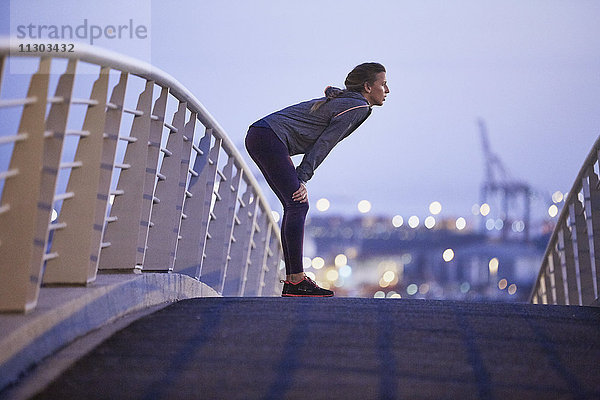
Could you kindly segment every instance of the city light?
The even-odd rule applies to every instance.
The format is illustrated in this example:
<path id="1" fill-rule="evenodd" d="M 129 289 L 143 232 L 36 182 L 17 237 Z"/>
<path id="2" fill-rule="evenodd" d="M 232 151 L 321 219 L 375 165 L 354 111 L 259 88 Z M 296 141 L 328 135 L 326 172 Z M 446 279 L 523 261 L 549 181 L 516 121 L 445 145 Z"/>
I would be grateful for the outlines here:
<path id="1" fill-rule="evenodd" d="M 343 265 L 339 270 L 339 275 L 343 278 L 347 278 L 351 276 L 352 272 L 352 268 L 348 265 Z"/>
<path id="2" fill-rule="evenodd" d="M 460 289 L 461 293 L 466 294 L 470 289 L 470 284 L 467 282 L 465 282 L 461 284 Z"/>
<path id="3" fill-rule="evenodd" d="M 404 222 L 403 217 L 399 215 L 395 215 L 392 219 L 392 225 L 397 228 L 402 226 Z"/>
<path id="4" fill-rule="evenodd" d="M 311 280 L 316 281 L 316 275 L 312 272 L 308 271 L 310 272 L 305 272 L 306 276 L 308 276 Z"/>
<path id="5" fill-rule="evenodd" d="M 382 291 L 378 291 L 374 294 L 374 298 L 385 298 L 385 293 Z"/>
<path id="6" fill-rule="evenodd" d="M 442 206 L 440 202 L 436 201 L 435 201 L 431 203 L 429 207 L 430 212 L 434 215 L 438 215 L 441 211 L 442 210 Z"/>
<path id="7" fill-rule="evenodd" d="M 493 219 L 490 219 L 486 220 L 486 229 L 491 231 L 492 230 L 495 228 L 495 221 Z"/>
<path id="8" fill-rule="evenodd" d="M 386 297 L 389 298 L 401 298 L 401 295 L 398 293 L 394 291 L 390 291 L 390 293 L 389 291 Z"/>
<path id="9" fill-rule="evenodd" d="M 455 255 L 454 251 L 450 248 L 449 248 L 445 250 L 444 251 L 442 256 L 444 260 L 444 261 L 449 262 L 453 259 Z"/>
<path id="10" fill-rule="evenodd" d="M 557 191 L 552 195 L 552 199 L 554 203 L 558 203 L 562 202 L 562 201 L 564 197 L 562 192 L 558 191 Z"/>
<path id="11" fill-rule="evenodd" d="M 498 287 L 500 290 L 504 290 L 507 286 L 508 284 L 506 279 L 504 278 L 498 282 Z"/>
<path id="12" fill-rule="evenodd" d="M 312 261 L 312 267 L 315 269 L 320 269 L 324 267 L 325 263 L 323 258 L 319 257 L 315 257 Z"/>
<path id="13" fill-rule="evenodd" d="M 420 222 L 418 217 L 413 215 L 413 216 L 410 217 L 408 221 L 409 226 L 414 229 L 418 227 L 419 223 Z"/>
<path id="14" fill-rule="evenodd" d="M 474 204 L 471 209 L 472 214 L 476 216 L 480 214 L 480 206 L 478 204 Z"/>
<path id="15" fill-rule="evenodd" d="M 511 284 L 508 289 L 508 290 L 509 295 L 514 295 L 516 293 L 517 289 L 517 288 L 516 284 Z"/>
<path id="16" fill-rule="evenodd" d="M 371 209 L 371 203 L 367 200 L 361 200 L 358 204 L 358 209 L 360 213 L 368 213 Z"/>
<path id="17" fill-rule="evenodd" d="M 275 220 L 276 223 L 279 222 L 280 218 L 280 214 L 276 211 L 272 210 L 271 212 L 274 220 Z"/>
<path id="18" fill-rule="evenodd" d="M 517 233 L 523 232 L 525 225 L 523 221 L 514 221 L 512 224 L 512 230 Z"/>
<path id="19" fill-rule="evenodd" d="M 337 270 L 333 269 L 329 269 L 326 274 L 326 278 L 330 281 L 335 281 L 339 278 L 339 274 Z"/>
<path id="20" fill-rule="evenodd" d="M 396 276 L 394 272 L 389 270 L 384 273 L 382 278 L 385 282 L 390 283 L 394 280 Z"/>
<path id="21" fill-rule="evenodd" d="M 336 267 L 341 267 L 347 264 L 347 259 L 346 255 L 342 254 L 338 254 L 335 258 L 334 264 L 335 262 Z"/>
<path id="22" fill-rule="evenodd" d="M 419 293 L 423 294 L 424 295 L 428 293 L 430 289 L 430 285 L 426 283 L 424 283 L 420 285 L 419 289 Z"/>
<path id="23" fill-rule="evenodd" d="M 330 202 L 329 200 L 325 198 L 320 198 L 316 203 L 316 207 L 318 211 L 324 212 L 328 210 L 330 206 Z"/>
<path id="24" fill-rule="evenodd" d="M 418 286 L 415 284 L 409 284 L 406 290 L 408 294 L 412 296 L 412 295 L 416 294 L 418 290 Z"/>
<path id="25" fill-rule="evenodd" d="M 483 203 L 485 204 L 482 204 L 479 211 L 482 216 L 486 216 L 491 212 L 490 207 L 487 203 Z"/>
<path id="26" fill-rule="evenodd" d="M 553 218 L 557 216 L 558 214 L 558 207 L 554 204 L 549 207 L 548 212 L 549 216 Z"/>
<path id="27" fill-rule="evenodd" d="M 465 218 L 461 217 L 459 217 L 456 221 L 455 225 L 458 230 L 463 230 L 466 226 L 466 222 Z"/>
<path id="28" fill-rule="evenodd" d="M 498 258 L 494 257 L 489 262 L 489 269 L 490 275 L 494 275 L 495 276 L 498 272 L 499 266 L 499 262 Z"/>
<path id="29" fill-rule="evenodd" d="M 434 227 L 436 222 L 434 217 L 432 216 L 428 216 L 425 220 L 424 225 L 427 227 L 425 228 L 431 229 Z"/>
<path id="30" fill-rule="evenodd" d="M 308 257 L 303 257 L 303 265 L 304 269 L 310 268 L 312 264 L 312 260 Z"/>
<path id="31" fill-rule="evenodd" d="M 504 225 L 504 223 L 502 219 L 497 219 L 494 224 L 495 228 L 498 230 L 502 230 Z"/>

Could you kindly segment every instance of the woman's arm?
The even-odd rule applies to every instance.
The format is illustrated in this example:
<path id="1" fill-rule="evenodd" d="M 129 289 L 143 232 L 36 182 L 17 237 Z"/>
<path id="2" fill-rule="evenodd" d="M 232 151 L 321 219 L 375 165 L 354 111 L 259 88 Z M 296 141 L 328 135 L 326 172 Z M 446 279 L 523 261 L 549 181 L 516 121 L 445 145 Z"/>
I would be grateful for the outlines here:
<path id="1" fill-rule="evenodd" d="M 314 172 L 337 143 L 350 134 L 364 122 L 371 112 L 370 108 L 366 107 L 361 107 L 340 114 L 332 119 L 330 124 L 323 132 L 315 142 L 313 146 L 307 151 L 298 167 L 296 168 L 298 176 L 301 181 L 306 182 L 313 176 Z"/>

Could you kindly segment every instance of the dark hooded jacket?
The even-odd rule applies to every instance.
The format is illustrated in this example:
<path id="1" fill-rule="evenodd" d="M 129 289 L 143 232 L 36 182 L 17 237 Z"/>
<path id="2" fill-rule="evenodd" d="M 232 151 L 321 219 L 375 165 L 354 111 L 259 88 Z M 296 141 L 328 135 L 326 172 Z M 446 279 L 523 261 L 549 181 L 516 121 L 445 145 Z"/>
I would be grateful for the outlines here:
<path id="1" fill-rule="evenodd" d="M 342 90 L 336 88 L 328 87 L 325 92 L 327 97 L 310 100 L 283 109 L 267 116 L 253 125 L 262 127 L 266 123 L 282 141 L 287 147 L 290 155 L 304 154 L 303 159 L 296 169 L 300 181 L 306 182 L 312 177 L 315 170 L 322 162 L 336 144 L 354 131 L 367 119 L 371 112 L 371 106 L 361 93 Z M 313 105 L 317 102 L 327 100 L 316 111 L 311 111 Z"/>

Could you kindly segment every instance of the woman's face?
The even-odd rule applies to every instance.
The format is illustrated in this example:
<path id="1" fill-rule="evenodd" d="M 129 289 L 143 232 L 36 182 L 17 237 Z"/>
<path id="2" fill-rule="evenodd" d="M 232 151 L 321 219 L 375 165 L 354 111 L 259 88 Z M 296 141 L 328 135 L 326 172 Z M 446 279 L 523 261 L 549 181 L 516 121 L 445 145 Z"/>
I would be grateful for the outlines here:
<path id="1" fill-rule="evenodd" d="M 364 95 L 370 105 L 382 106 L 385 99 L 387 95 L 390 91 L 387 85 L 386 76 L 386 72 L 379 72 L 376 76 L 376 80 L 372 85 L 366 82 Z"/>

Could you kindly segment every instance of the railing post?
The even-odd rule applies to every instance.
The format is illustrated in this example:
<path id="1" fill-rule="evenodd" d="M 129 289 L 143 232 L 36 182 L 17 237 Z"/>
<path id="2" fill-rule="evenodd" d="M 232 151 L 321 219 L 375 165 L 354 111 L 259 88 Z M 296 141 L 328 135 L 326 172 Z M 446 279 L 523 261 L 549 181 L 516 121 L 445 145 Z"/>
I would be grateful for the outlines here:
<path id="1" fill-rule="evenodd" d="M 233 234 L 236 239 L 231 245 L 231 259 L 229 260 L 223 293 L 226 296 L 241 296 L 243 288 L 243 278 L 247 270 L 250 260 L 249 256 L 253 243 L 254 226 L 256 222 L 256 218 L 258 203 L 252 187 L 248 185 L 245 192 L 240 201 L 240 205 L 237 217 L 240 222 L 234 226 L 234 230 Z"/>
<path id="2" fill-rule="evenodd" d="M 218 223 L 209 225 L 209 230 L 210 238 L 207 242 L 206 247 L 206 256 L 208 261 L 202 266 L 202 272 L 200 277 L 201 281 L 214 288 L 220 293 L 222 293 L 229 255 L 229 251 L 232 240 L 233 228 L 236 218 L 235 212 L 239 187 L 243 171 L 237 168 L 237 173 L 233 177 L 233 168 L 235 164 L 235 158 L 229 157 L 228 161 L 222 173 L 217 196 L 213 211 L 213 218 Z"/>
<path id="3" fill-rule="evenodd" d="M 597 175 L 592 167 L 589 167 L 583 181 L 583 190 L 585 201 L 586 218 L 589 252 L 589 258 L 592 275 L 592 282 L 594 299 L 598 299 L 598 288 L 600 284 L 599 268 L 600 264 L 600 191 L 599 187 L 600 183 Z"/>
<path id="4" fill-rule="evenodd" d="M 589 242 L 587 230 L 587 224 L 585 219 L 583 205 L 577 198 L 573 203 L 569 205 L 569 213 L 572 226 L 571 227 L 573 238 L 574 266 L 577 273 L 577 281 L 579 296 L 579 305 L 589 304 L 595 300 L 593 293 L 592 276 L 590 261 Z"/>
<path id="5" fill-rule="evenodd" d="M 107 109 L 107 100 L 109 68 L 103 67 L 93 87 L 82 130 L 87 136 L 80 137 L 74 161 L 81 163 L 80 167 L 72 168 L 66 192 L 74 192 L 74 197 L 64 202 L 59 216 L 60 222 L 66 224 L 65 228 L 55 231 L 51 251 L 58 253 L 59 257 L 48 261 L 44 277 L 44 283 L 67 283 L 84 284 L 95 280 L 110 186 L 110 178 L 113 166 L 122 111 L 118 109 Z M 122 108 L 127 74 L 123 74 L 119 83 L 114 90 L 112 100 Z M 73 243 L 81 244 L 73 247 Z"/>
<path id="6" fill-rule="evenodd" d="M 263 267 L 266 262 L 269 249 L 268 246 L 271 234 L 271 228 L 265 210 L 259 207 L 260 213 L 257 217 L 254 229 L 253 243 L 254 245 L 250 255 L 250 261 L 246 275 L 243 279 L 243 296 L 258 296 L 260 284 L 263 278 Z"/>
<path id="7" fill-rule="evenodd" d="M 565 305 L 579 305 L 579 297 L 577 289 L 577 279 L 574 268 L 568 267 L 574 265 L 574 256 L 573 251 L 571 231 L 564 221 L 563 224 L 559 227 L 558 238 L 558 247 L 563 277 L 563 280 L 565 292 Z"/>
<path id="8" fill-rule="evenodd" d="M 170 131 L 166 148 L 170 152 L 164 156 L 155 192 L 156 203 L 152 208 L 151 226 L 149 230 L 146 254 L 143 271 L 169 271 L 173 269 L 182 210 L 183 199 L 185 191 L 185 180 L 182 188 L 180 184 L 180 178 L 182 159 L 190 157 L 183 154 L 183 136 L 186 108 L 186 103 L 180 101 L 178 111 L 174 114 L 172 126 L 176 129 Z"/>
<path id="9" fill-rule="evenodd" d="M 264 268 L 264 273 L 262 279 L 261 288 L 259 291 L 259 296 L 271 296 L 277 292 L 281 293 L 281 288 L 279 284 L 279 269 L 281 262 L 281 254 L 277 237 L 274 229 L 271 229 L 271 238 L 269 242 L 269 249 L 268 256 Z"/>
<path id="10" fill-rule="evenodd" d="M 1 199 L 0 214 L 0 311 L 28 311 L 36 306 L 42 275 L 42 258 L 44 253 L 47 230 L 51 212 L 48 207 L 38 206 L 39 199 L 54 195 L 54 192 L 42 195 L 41 183 L 42 179 L 41 167 L 44 159 L 44 144 L 45 120 L 51 59 L 41 57 L 37 73 L 32 76 L 27 94 L 27 98 L 35 98 L 35 102 L 24 105 L 18 132 L 27 135 L 26 139 L 15 143 L 9 167 L 9 171 L 16 171 L 16 175 L 6 179 Z M 45 227 L 41 233 L 38 229 L 38 223 L 40 219 L 45 222 Z"/>
<path id="11" fill-rule="evenodd" d="M 104 270 L 115 269 L 132 270 L 138 262 L 138 253 L 143 257 L 144 249 L 139 249 L 137 245 L 138 231 L 147 229 L 147 226 L 142 226 L 142 205 L 140 200 L 143 195 L 151 118 L 151 106 L 154 82 L 147 81 L 143 92 L 139 95 L 136 110 L 140 113 L 134 116 L 130 134 L 131 141 L 127 144 L 124 161 L 131 168 L 121 170 L 119 177 L 116 194 L 112 194 L 113 200 L 111 211 L 111 222 L 107 223 L 104 234 L 102 249 L 99 262 L 99 268 Z"/>
<path id="12" fill-rule="evenodd" d="M 181 238 L 176 256 L 174 271 L 198 278 L 201 271 L 208 230 L 210 207 L 214 189 L 218 159 L 221 148 L 221 140 L 217 138 L 211 150 L 212 129 L 207 129 L 196 150 L 197 154 L 184 203 L 184 219 L 181 223 Z"/>

